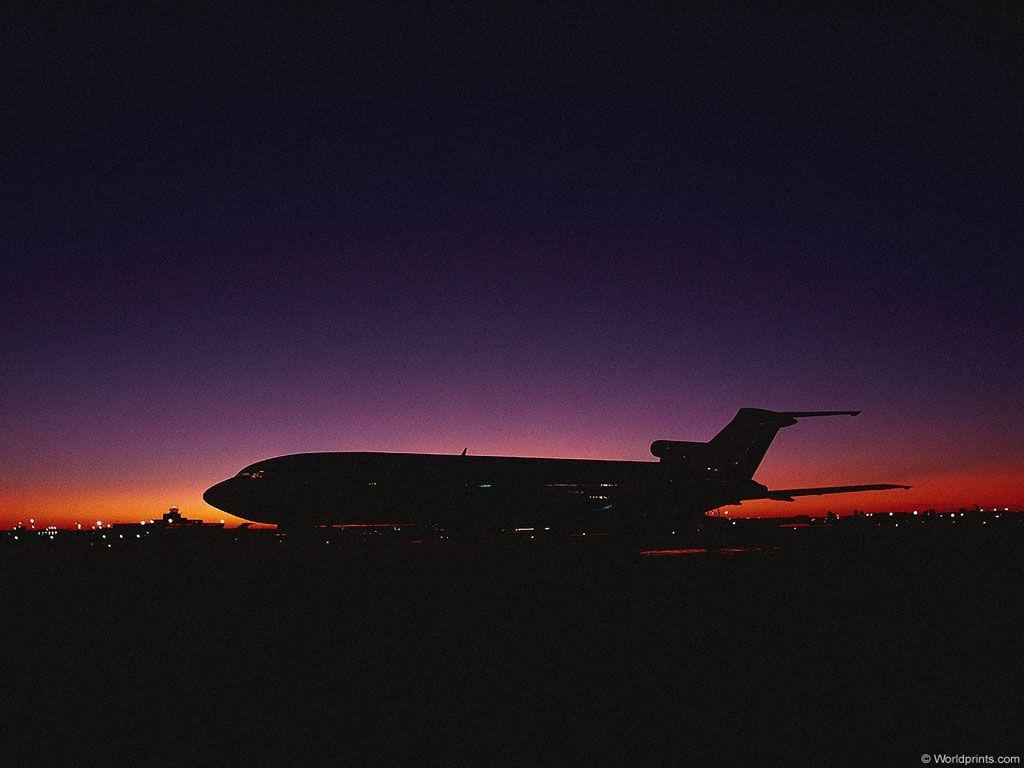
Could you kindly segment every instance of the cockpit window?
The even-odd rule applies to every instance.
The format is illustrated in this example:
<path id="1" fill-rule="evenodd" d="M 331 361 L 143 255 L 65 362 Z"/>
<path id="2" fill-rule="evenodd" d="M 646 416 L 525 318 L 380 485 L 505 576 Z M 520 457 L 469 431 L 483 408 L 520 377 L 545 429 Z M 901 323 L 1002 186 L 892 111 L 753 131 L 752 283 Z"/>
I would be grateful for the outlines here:
<path id="1" fill-rule="evenodd" d="M 256 480 L 261 479 L 265 476 L 265 470 L 246 470 L 239 473 L 239 476 L 247 478 Z"/>

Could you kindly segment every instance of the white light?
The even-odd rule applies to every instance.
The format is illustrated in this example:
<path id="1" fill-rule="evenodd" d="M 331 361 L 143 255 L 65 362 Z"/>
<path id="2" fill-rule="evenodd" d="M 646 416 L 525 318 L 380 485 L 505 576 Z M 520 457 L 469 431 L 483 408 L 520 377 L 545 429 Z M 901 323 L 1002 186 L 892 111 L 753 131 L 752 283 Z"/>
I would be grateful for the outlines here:
<path id="1" fill-rule="evenodd" d="M 30 523 L 35 523 L 35 518 L 30 518 Z"/>
<path id="2" fill-rule="evenodd" d="M 97 520 L 96 523 L 97 526 L 100 527 L 103 525 L 101 520 Z"/>

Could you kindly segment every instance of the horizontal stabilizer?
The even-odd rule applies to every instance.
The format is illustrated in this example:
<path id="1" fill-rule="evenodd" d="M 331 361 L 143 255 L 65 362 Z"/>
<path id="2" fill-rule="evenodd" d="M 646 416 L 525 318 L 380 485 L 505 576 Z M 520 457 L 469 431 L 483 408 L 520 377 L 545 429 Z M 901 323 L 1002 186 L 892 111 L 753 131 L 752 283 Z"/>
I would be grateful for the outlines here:
<path id="1" fill-rule="evenodd" d="M 833 416 L 840 415 L 857 416 L 862 412 L 858 410 L 848 410 L 846 411 L 824 411 L 802 412 L 778 412 L 778 415 L 795 418 L 822 416 Z"/>
<path id="2" fill-rule="evenodd" d="M 766 498 L 783 501 L 793 501 L 795 497 L 800 496 L 820 495 L 855 492 L 901 489 L 908 489 L 912 486 L 893 484 L 871 484 L 867 485 L 861 485 L 792 489 L 776 490 L 768 491 Z"/>

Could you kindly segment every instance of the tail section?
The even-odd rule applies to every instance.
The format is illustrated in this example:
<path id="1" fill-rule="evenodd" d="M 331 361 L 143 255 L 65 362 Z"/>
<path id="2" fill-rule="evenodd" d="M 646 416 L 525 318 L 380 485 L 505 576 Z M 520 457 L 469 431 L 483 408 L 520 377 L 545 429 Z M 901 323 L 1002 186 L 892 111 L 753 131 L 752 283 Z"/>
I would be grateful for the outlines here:
<path id="1" fill-rule="evenodd" d="M 725 475 L 740 479 L 750 479 L 763 459 L 768 448 L 780 429 L 797 423 L 798 418 L 808 417 L 842 415 L 857 416 L 860 411 L 776 412 L 751 408 L 742 408 L 730 423 L 710 441 L 710 445 L 715 446 L 726 460 Z"/>
<path id="2" fill-rule="evenodd" d="M 742 408 L 728 425 L 724 428 L 708 443 L 702 443 L 658 440 L 651 445 L 651 452 L 663 462 L 673 462 L 683 469 L 700 475 L 713 476 L 723 481 L 750 480 L 763 458 L 773 439 L 781 428 L 795 424 L 799 418 L 822 416 L 844 415 L 857 416 L 861 411 L 825 411 L 779 412 L 753 408 Z"/>

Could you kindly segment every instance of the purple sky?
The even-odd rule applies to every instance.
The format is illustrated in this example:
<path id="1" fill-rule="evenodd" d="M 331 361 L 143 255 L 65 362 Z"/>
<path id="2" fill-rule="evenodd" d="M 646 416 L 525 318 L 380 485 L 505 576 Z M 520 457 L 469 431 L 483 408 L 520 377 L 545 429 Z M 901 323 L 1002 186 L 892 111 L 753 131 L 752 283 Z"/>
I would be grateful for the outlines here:
<path id="1" fill-rule="evenodd" d="M 956 7 L 927 18 L 872 16 L 844 19 L 730 11 L 710 13 L 628 8 L 579 13 L 381 10 L 143 11 L 15 20 L 6 64 L 14 74 L 5 94 L 0 287 L 5 316 L 0 367 L 0 525 L 33 514 L 65 522 L 77 513 L 152 516 L 171 503 L 210 517 L 201 489 L 260 457 L 305 450 L 417 450 L 645 459 L 654 438 L 706 439 L 744 405 L 780 408 L 864 408 L 860 419 L 796 427 L 780 437 L 759 477 L 778 485 L 895 480 L 915 483 L 914 504 L 1022 503 L 1022 281 L 1024 178 L 1021 15 Z"/>

